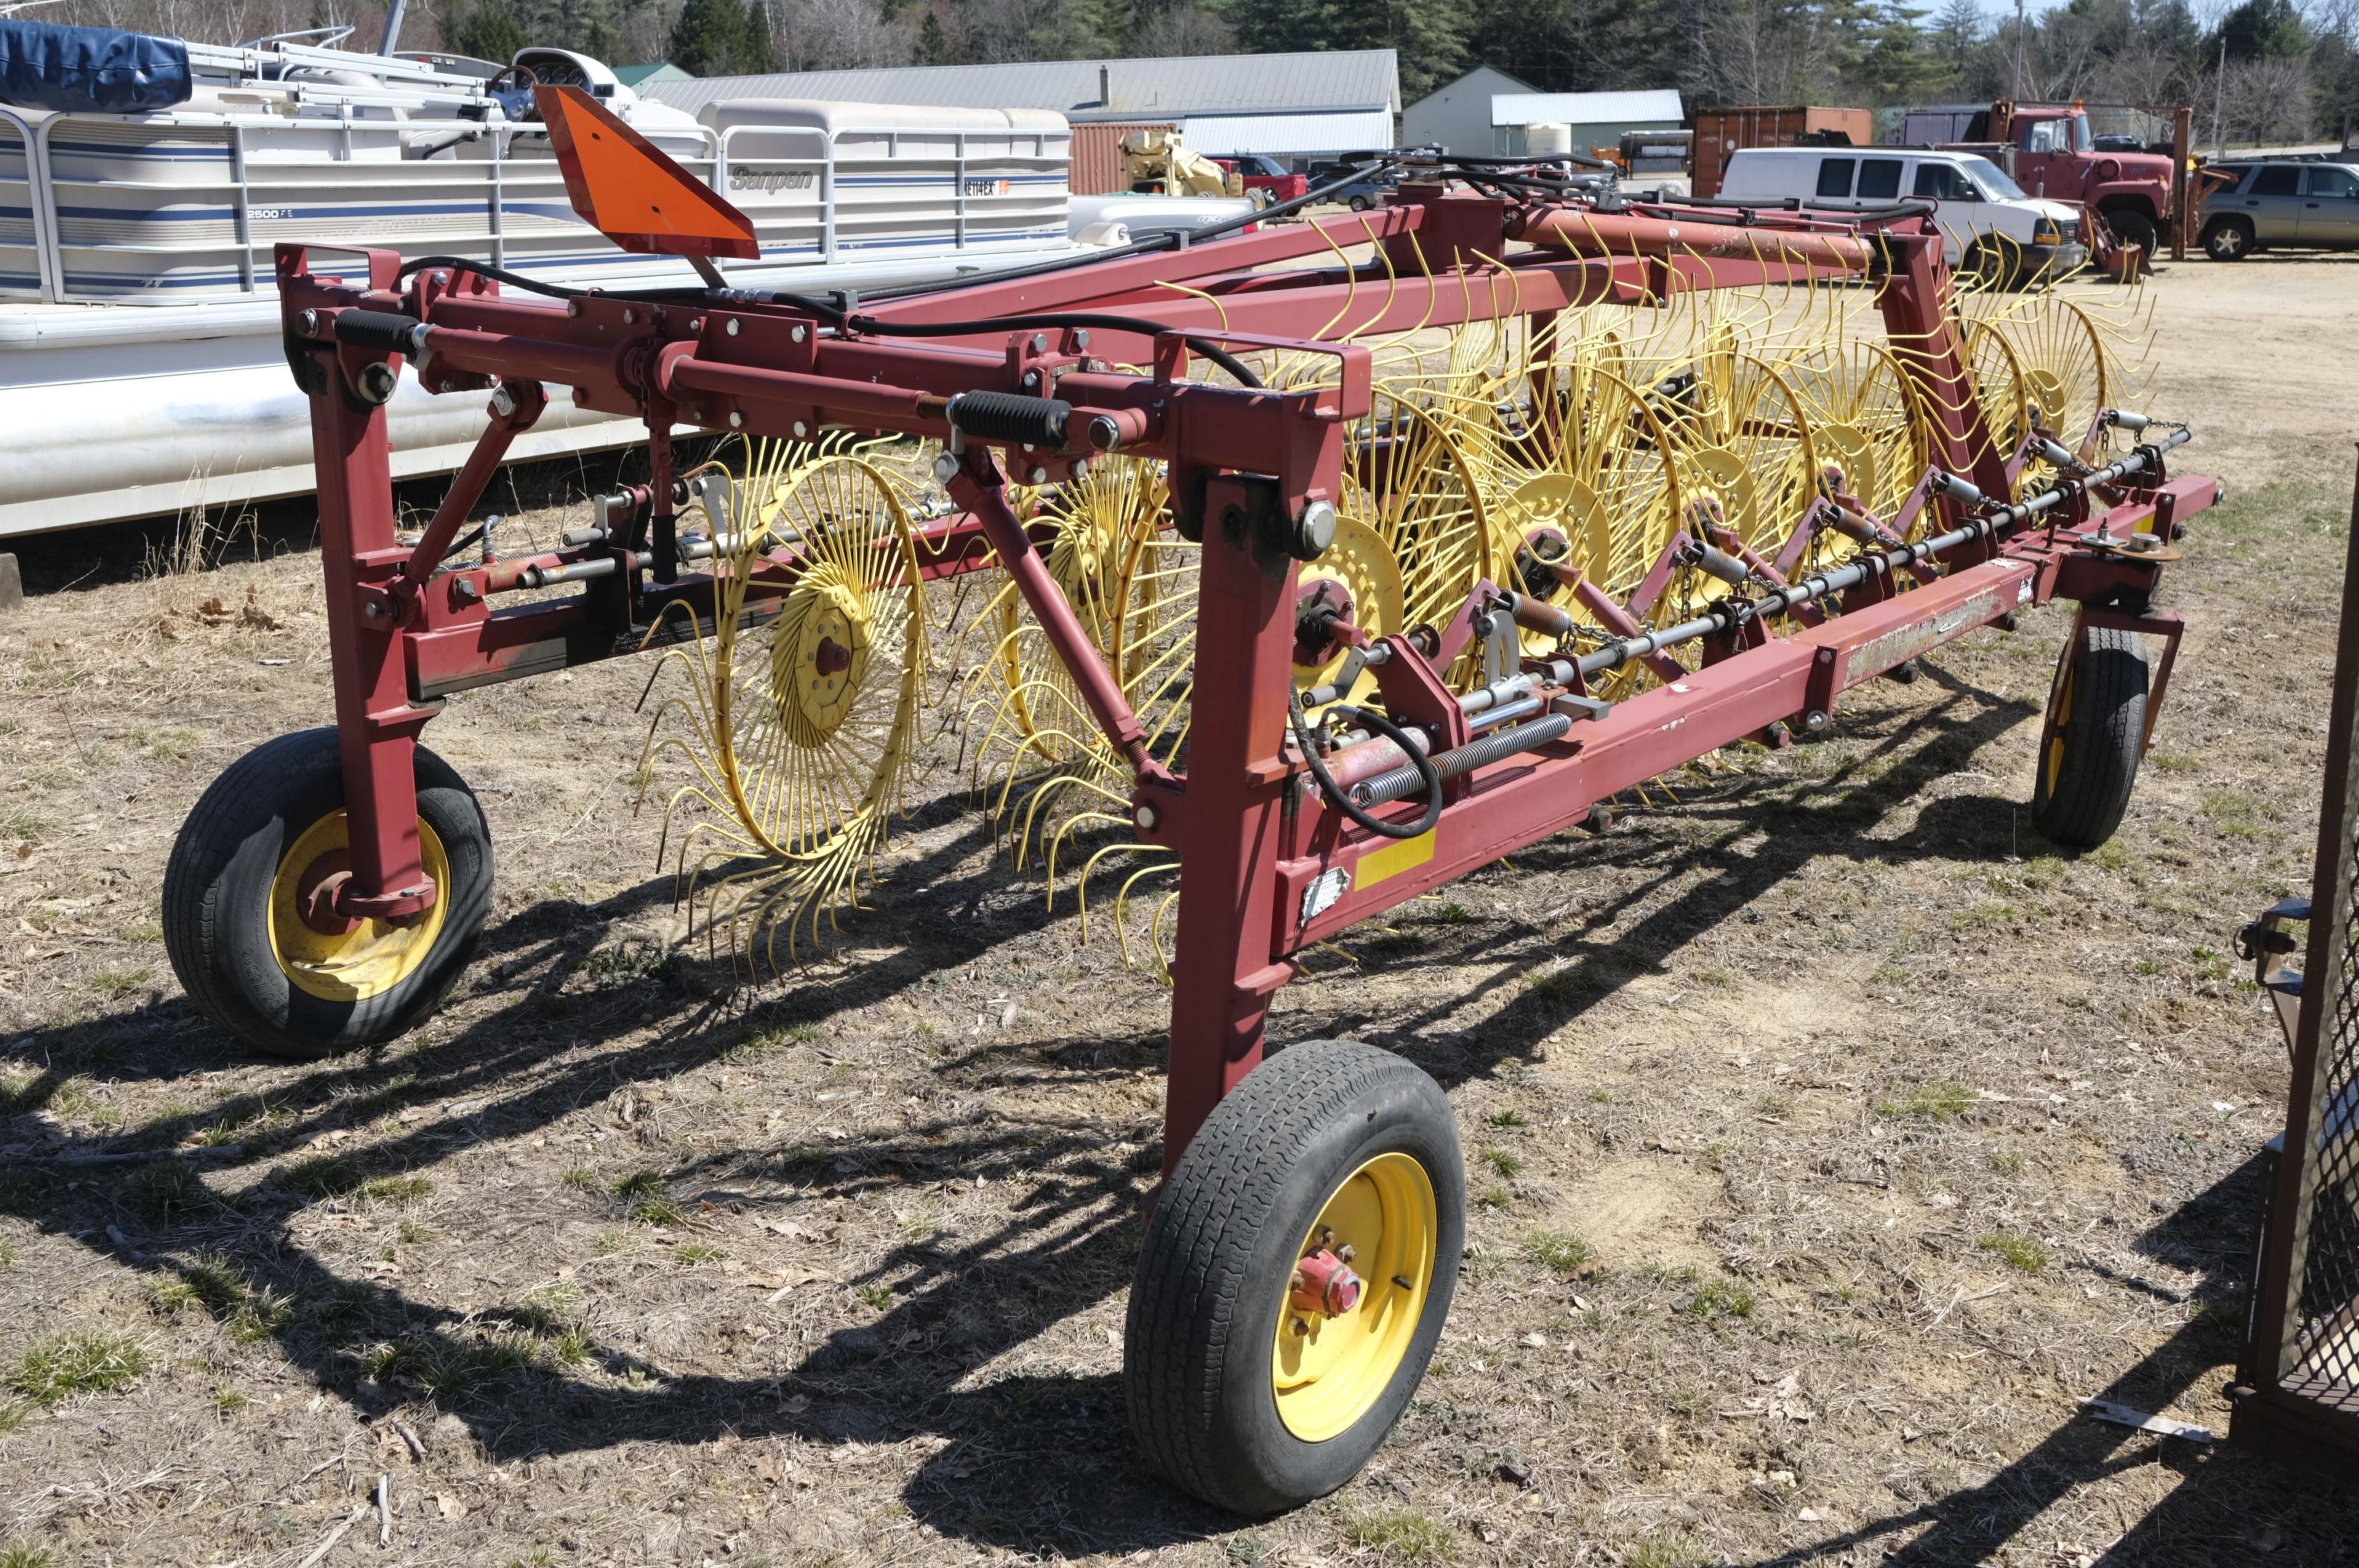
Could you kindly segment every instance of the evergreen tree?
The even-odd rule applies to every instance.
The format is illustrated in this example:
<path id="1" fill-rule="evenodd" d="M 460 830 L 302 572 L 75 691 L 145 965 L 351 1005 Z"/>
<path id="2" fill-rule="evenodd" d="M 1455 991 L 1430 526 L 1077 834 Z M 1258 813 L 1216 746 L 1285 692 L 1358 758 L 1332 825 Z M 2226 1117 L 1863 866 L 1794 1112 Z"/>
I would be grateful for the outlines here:
<path id="1" fill-rule="evenodd" d="M 775 54 L 770 18 L 766 0 L 747 0 L 741 59 L 737 61 L 737 70 L 745 73 L 765 73 L 776 70 Z"/>
<path id="2" fill-rule="evenodd" d="M 1404 103 L 1414 101 L 1458 73 L 1465 55 L 1471 17 L 1453 5 L 1408 0 L 1265 0 L 1235 16 L 1241 48 L 1260 53 L 1393 48 L 1397 53 L 1400 91 Z"/>
<path id="3" fill-rule="evenodd" d="M 929 7 L 924 14 L 918 31 L 918 51 L 920 63 L 930 65 L 951 64 L 953 57 L 951 44 L 937 13 Z"/>
<path id="4" fill-rule="evenodd" d="M 445 48 L 456 53 L 505 65 L 530 41 L 517 17 L 499 0 L 461 0 L 437 15 L 437 27 Z"/>
<path id="5" fill-rule="evenodd" d="M 2288 0 L 2246 0 L 2223 16 L 2212 41 L 2214 50 L 2224 40 L 2229 60 L 2303 58 L 2310 51 L 2310 38 L 2299 15 Z"/>
<path id="6" fill-rule="evenodd" d="M 692 76 L 726 75 L 744 51 L 746 17 L 737 0 L 686 0 L 670 34 L 668 53 L 669 61 Z"/>

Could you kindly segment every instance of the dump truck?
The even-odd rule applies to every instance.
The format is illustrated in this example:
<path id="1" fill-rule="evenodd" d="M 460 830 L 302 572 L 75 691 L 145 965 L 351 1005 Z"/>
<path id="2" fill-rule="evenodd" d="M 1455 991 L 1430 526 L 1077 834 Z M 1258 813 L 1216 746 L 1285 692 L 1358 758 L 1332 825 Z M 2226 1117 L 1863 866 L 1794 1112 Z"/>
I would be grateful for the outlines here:
<path id="1" fill-rule="evenodd" d="M 1998 101 L 1983 110 L 1911 110 L 1904 124 L 1903 143 L 1981 154 L 2000 166 L 2031 196 L 2076 202 L 2102 216 L 2115 240 L 2154 256 L 2158 241 L 2168 235 L 2177 205 L 2172 156 L 2098 149 L 2084 104 L 2037 104 Z"/>

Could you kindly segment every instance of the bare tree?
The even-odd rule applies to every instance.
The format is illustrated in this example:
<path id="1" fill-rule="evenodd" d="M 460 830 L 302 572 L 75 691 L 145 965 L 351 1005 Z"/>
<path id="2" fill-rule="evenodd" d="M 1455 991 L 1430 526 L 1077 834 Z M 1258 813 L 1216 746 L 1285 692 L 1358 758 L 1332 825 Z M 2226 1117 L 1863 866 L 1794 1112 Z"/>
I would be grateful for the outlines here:
<path id="1" fill-rule="evenodd" d="M 774 35 L 778 40 L 783 69 L 790 70 L 848 69 L 907 64 L 916 57 L 914 33 L 906 23 L 886 18 L 874 0 L 780 0 Z"/>
<path id="2" fill-rule="evenodd" d="M 1216 13 L 1194 5 L 1179 5 L 1149 16 L 1131 37 L 1126 52 L 1136 58 L 1157 58 L 1228 54 L 1234 50 L 1235 35 L 1230 24 Z"/>

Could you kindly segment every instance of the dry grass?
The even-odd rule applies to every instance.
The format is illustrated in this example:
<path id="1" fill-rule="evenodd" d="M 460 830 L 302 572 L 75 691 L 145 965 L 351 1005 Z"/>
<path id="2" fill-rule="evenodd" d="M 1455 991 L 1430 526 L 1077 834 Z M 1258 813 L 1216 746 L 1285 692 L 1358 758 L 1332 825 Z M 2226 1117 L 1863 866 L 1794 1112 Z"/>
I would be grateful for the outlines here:
<path id="1" fill-rule="evenodd" d="M 953 732 L 927 752 L 872 909 L 845 918 L 850 953 L 759 990 L 735 990 L 679 925 L 651 812 L 633 812 L 642 661 L 455 697 L 425 735 L 478 789 L 500 849 L 500 886 L 484 952 L 440 1019 L 382 1052 L 306 1066 L 257 1061 L 193 1017 L 157 947 L 157 896 L 172 834 L 201 786 L 244 749 L 327 713 L 324 625 L 306 518 L 276 515 L 210 572 L 142 579 L 142 542 L 118 533 L 26 546 L 35 610 L 0 628 L 0 887 L 14 918 L 0 992 L 0 1438 L 2 1538 L 61 1562 L 297 1561 L 386 1472 L 401 1541 L 464 1563 L 1095 1561 L 1647 1564 L 2121 1561 L 2178 1568 L 2250 1559 L 2324 1563 L 2359 1531 L 2352 1501 L 2229 1449 L 2189 1464 L 2164 1442 L 2079 1421 L 2087 1394 L 2220 1427 L 2259 1145 L 2275 1128 L 2284 1053 L 2229 954 L 2236 924 L 2307 877 L 2341 493 L 2359 392 L 2305 347 L 2346 271 L 2258 260 L 2217 298 L 2192 265 L 2162 280 L 2183 335 L 2158 400 L 2214 419 L 2184 466 L 2223 472 L 2238 501 L 2198 524 L 2169 598 L 2191 626 L 2151 768 L 2117 844 L 2069 860 L 2037 840 L 2022 808 L 2060 613 L 1936 654 L 1923 680 L 1857 693 L 1829 738 L 1681 778 L 1609 836 L 1549 841 L 1415 904 L 1279 995 L 1277 1044 L 1351 1033 L 1409 1054 L 1450 1090 L 1475 1184 L 1461 1297 L 1428 1380 L 1371 1471 L 1330 1500 L 1250 1528 L 1207 1513 L 1139 1473 L 1124 1429 L 1119 1348 L 1143 1195 L 1158 1166 L 1166 991 L 1080 935 L 974 820 Z M 528 493 L 502 499 L 523 537 L 579 521 Z M 84 1146 L 149 1152 L 144 1163 L 63 1168 L 53 1156 Z M 351 1463 L 298 1480 L 359 1431 Z"/>

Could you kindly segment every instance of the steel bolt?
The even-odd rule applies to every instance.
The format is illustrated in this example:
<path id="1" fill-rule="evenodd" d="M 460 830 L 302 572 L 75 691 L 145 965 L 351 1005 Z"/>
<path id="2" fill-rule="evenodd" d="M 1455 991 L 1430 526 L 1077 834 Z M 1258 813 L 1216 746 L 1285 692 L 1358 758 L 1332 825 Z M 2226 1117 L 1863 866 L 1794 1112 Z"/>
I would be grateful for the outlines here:
<path id="1" fill-rule="evenodd" d="M 1073 336 L 1073 346 L 1076 351 L 1086 350 L 1090 344 L 1091 337 L 1090 330 L 1085 329 L 1075 330 Z"/>
<path id="2" fill-rule="evenodd" d="M 1034 334 L 1031 344 L 1034 353 L 1047 352 L 1050 342 L 1046 332 Z"/>
<path id="3" fill-rule="evenodd" d="M 806 340 L 807 329 L 802 324 L 796 324 L 790 330 L 790 341 L 797 344 L 800 344 Z"/>
<path id="4" fill-rule="evenodd" d="M 955 478 L 959 468 L 958 460 L 947 450 L 937 455 L 933 467 L 933 473 L 938 483 L 947 485 Z"/>
<path id="5" fill-rule="evenodd" d="M 516 400 L 512 391 L 505 384 L 495 389 L 490 403 L 490 409 L 495 416 L 504 418 L 513 414 L 516 407 Z"/>
<path id="6" fill-rule="evenodd" d="M 740 321 L 736 319 L 733 318 L 725 319 L 724 330 L 726 335 L 733 337 L 739 335 L 740 331 Z"/>
<path id="7" fill-rule="evenodd" d="M 1071 472 L 1073 479 L 1078 480 L 1085 477 L 1089 469 L 1088 460 L 1084 459 L 1077 459 L 1072 461 Z"/>
<path id="8" fill-rule="evenodd" d="M 636 308 L 627 307 L 623 311 L 622 319 L 625 325 L 633 325 L 636 323 L 637 316 Z"/>
<path id="9" fill-rule="evenodd" d="M 1825 710 L 1812 709 L 1806 712 L 1803 717 L 1803 725 L 1806 730 L 1814 734 L 1825 731 L 1830 727 L 1831 718 Z"/>
<path id="10" fill-rule="evenodd" d="M 805 421 L 797 420 L 792 424 L 792 435 L 799 439 L 808 437 L 809 427 Z"/>
<path id="11" fill-rule="evenodd" d="M 1135 810 L 1134 819 L 1140 830 L 1150 832 L 1156 829 L 1160 817 L 1153 805 L 1141 803 Z"/>
<path id="12" fill-rule="evenodd" d="M 307 308 L 299 314 L 297 324 L 299 333 L 308 338 L 316 338 L 320 333 L 321 320 L 319 311 Z"/>
<path id="13" fill-rule="evenodd" d="M 567 300 L 567 313 L 570 319 L 575 319 L 581 316 L 582 309 L 582 303 L 579 298 Z"/>
<path id="14" fill-rule="evenodd" d="M 742 427 L 745 422 L 744 416 L 741 411 L 732 409 L 728 416 L 728 422 L 732 428 L 737 428 Z"/>
<path id="15" fill-rule="evenodd" d="M 1049 477 L 1046 467 L 1035 466 L 1027 470 L 1027 482 L 1035 486 L 1045 484 Z"/>
<path id="16" fill-rule="evenodd" d="M 1290 1330 L 1297 1337 L 1307 1336 L 1309 1330 L 1309 1325 L 1305 1319 L 1298 1316 L 1291 1320 Z"/>
<path id="17" fill-rule="evenodd" d="M 1023 383 L 1027 388 L 1037 388 L 1039 384 L 1040 377 L 1037 371 L 1026 373 Z"/>

